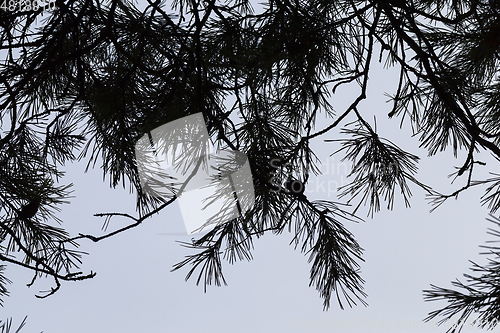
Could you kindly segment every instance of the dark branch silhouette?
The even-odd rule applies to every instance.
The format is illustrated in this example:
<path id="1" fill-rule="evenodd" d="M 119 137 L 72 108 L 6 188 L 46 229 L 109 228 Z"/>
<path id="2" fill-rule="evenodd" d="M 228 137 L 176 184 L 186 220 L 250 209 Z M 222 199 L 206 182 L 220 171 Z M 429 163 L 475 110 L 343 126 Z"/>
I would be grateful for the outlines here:
<path id="1" fill-rule="evenodd" d="M 229 208 L 206 222 L 216 227 L 186 245 L 194 253 L 174 266 L 175 271 L 191 265 L 187 277 L 198 275 L 197 281 L 205 285 L 226 283 L 222 273 L 223 261 L 250 260 L 253 240 L 269 232 L 279 235 L 287 229 L 296 248 L 308 255 L 311 264 L 310 283 L 317 288 L 327 310 L 334 294 L 340 306 L 366 303 L 359 263 L 362 259 L 362 249 L 348 229 L 348 224 L 359 221 L 355 214 L 365 204 L 371 216 L 385 206 L 391 210 L 397 195 L 409 206 L 413 187 L 424 190 L 434 208 L 474 186 L 486 186 L 482 201 L 493 215 L 500 207 L 500 178 L 474 179 L 477 168 L 490 168 L 477 155 L 486 151 L 500 161 L 500 83 L 498 77 L 500 55 L 500 11 L 496 1 L 408 1 L 386 0 L 307 1 L 271 0 L 255 12 L 250 1 L 180 0 L 169 4 L 150 0 L 142 13 L 129 1 L 57 0 L 50 7 L 26 10 L 0 9 L 0 49 L 4 58 L 0 64 L 0 258 L 7 265 L 19 265 L 35 273 L 30 285 L 43 275 L 54 277 L 55 285 L 46 295 L 56 293 L 62 281 L 92 278 L 96 274 L 79 272 L 84 252 L 77 250 L 83 240 L 102 241 L 139 226 L 183 195 L 195 173 L 211 165 L 202 159 L 194 146 L 181 153 L 184 159 L 174 171 L 187 179 L 171 176 L 154 158 L 138 161 L 136 145 L 144 137 L 146 145 L 157 145 L 155 154 L 166 154 L 165 146 L 181 147 L 182 130 L 162 134 L 168 145 L 159 142 L 154 131 L 161 126 L 194 114 L 201 114 L 211 144 L 219 150 L 238 151 L 248 158 L 256 201 L 250 210 L 236 195 L 238 185 L 231 178 L 204 201 L 208 205 L 227 195 L 227 207 L 237 203 L 237 218 Z M 383 113 L 411 124 L 416 138 L 431 156 L 445 150 L 468 153 L 453 175 L 453 182 L 463 182 L 449 195 L 417 180 L 419 156 L 402 149 L 379 134 L 376 125 L 366 114 L 373 65 L 376 61 L 399 69 L 398 84 L 390 94 L 391 107 Z M 70 198 L 70 184 L 65 185 L 61 166 L 68 161 L 87 162 L 87 168 L 101 167 L 112 188 L 128 184 L 135 193 L 137 216 L 118 212 L 94 214 L 104 218 L 103 235 L 69 234 L 60 226 L 56 210 Z M 348 204 L 309 199 L 305 194 L 311 174 L 317 174 L 319 161 L 311 147 L 314 140 L 325 140 L 327 148 L 351 162 L 350 183 L 341 188 L 338 196 Z M 335 109 L 330 98 L 341 87 L 355 87 L 358 92 L 345 109 Z M 466 295 L 449 310 L 435 311 L 431 316 L 453 317 L 471 306 Z M 235 166 L 220 159 L 213 183 L 235 171 Z M 454 300 L 459 294 L 435 287 L 428 298 Z M 495 290 L 485 290 L 483 296 L 492 300 L 477 306 L 493 309 L 499 298 Z M 131 223 L 107 232 L 111 219 L 125 218 Z M 0 297 L 6 296 L 8 282 L 0 265 Z M 315 124 L 319 116 L 328 118 L 330 124 L 317 130 Z M 468 284 L 454 285 L 477 294 Z M 491 326 L 498 313 L 485 317 Z M 497 269 L 484 268 L 496 279 Z M 143 163 L 159 166 L 149 170 Z"/>

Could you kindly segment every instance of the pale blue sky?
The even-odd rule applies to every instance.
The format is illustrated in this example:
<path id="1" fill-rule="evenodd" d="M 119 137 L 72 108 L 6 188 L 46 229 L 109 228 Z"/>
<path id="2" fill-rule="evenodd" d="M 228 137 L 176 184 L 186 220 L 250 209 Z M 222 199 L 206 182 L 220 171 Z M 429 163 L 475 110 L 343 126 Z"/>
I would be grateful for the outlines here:
<path id="1" fill-rule="evenodd" d="M 86 240 L 81 240 L 81 250 L 91 253 L 84 258 L 83 272 L 96 271 L 96 277 L 87 281 L 63 283 L 61 289 L 54 295 L 42 300 L 33 297 L 40 290 L 48 290 L 52 285 L 52 279 L 40 279 L 29 289 L 24 286 L 32 280 L 31 272 L 9 265 L 6 274 L 14 283 L 10 286 L 11 296 L 5 299 L 5 307 L 1 310 L 2 318 L 13 317 L 15 326 L 28 314 L 28 323 L 22 332 L 68 333 L 205 332 L 229 333 L 260 332 L 445 332 L 447 328 L 421 322 L 428 313 L 444 303 L 424 303 L 421 289 L 428 289 L 431 283 L 441 286 L 450 286 L 450 281 L 469 272 L 469 259 L 485 264 L 487 258 L 478 255 L 481 243 L 492 238 L 485 233 L 491 223 L 487 222 L 487 210 L 478 203 L 483 188 L 472 189 L 460 195 L 459 201 L 451 200 L 430 215 L 424 192 L 413 186 L 412 208 L 404 208 L 402 198 L 398 197 L 394 211 L 383 210 L 363 223 L 347 225 L 363 248 L 366 262 L 361 265 L 369 306 L 340 310 L 334 299 L 330 311 L 323 311 L 322 299 L 313 287 L 308 287 L 310 266 L 305 256 L 288 244 L 293 236 L 285 232 L 281 236 L 267 235 L 255 241 L 254 261 L 223 265 L 228 287 L 209 287 L 205 294 L 202 286 L 195 286 L 195 279 L 184 281 L 187 268 L 171 273 L 172 265 L 182 260 L 190 251 L 180 246 L 175 240 L 188 241 L 192 236 L 178 234 L 185 232 L 178 206 L 174 204 L 136 228 L 96 244 Z M 63 208 L 61 215 L 65 228 L 74 234 L 80 232 L 100 235 L 103 220 L 92 215 L 99 212 L 127 212 L 134 215 L 135 196 L 120 188 L 111 190 L 99 169 L 84 173 L 85 163 L 67 165 L 67 175 L 63 182 L 74 182 L 75 199 Z M 399 130 L 399 119 L 386 120 L 390 108 L 383 93 L 394 87 L 394 75 L 375 66 L 368 91 L 369 99 L 361 103 L 360 111 L 364 114 L 377 114 L 378 133 L 421 157 L 419 179 L 443 192 L 452 192 L 463 185 L 459 182 L 451 187 L 447 175 L 463 162 L 464 154 L 456 161 L 449 151 L 428 160 L 425 150 L 418 148 L 417 138 L 410 138 L 409 125 Z M 307 194 L 309 198 L 338 200 L 322 190 L 318 184 L 332 182 L 341 183 L 345 174 L 325 173 L 316 180 L 311 178 Z M 312 147 L 324 162 L 337 146 L 322 140 L 335 138 L 336 130 L 315 140 Z M 342 107 L 352 101 L 354 94 L 346 89 L 338 92 L 333 98 L 338 113 L 342 112 Z M 108 231 L 130 223 L 125 219 L 113 218 Z M 328 123 L 322 120 L 315 125 L 317 131 Z M 338 165 L 340 156 L 336 156 L 328 163 Z M 492 162 L 484 169 L 494 171 Z M 358 215 L 366 217 L 366 207 Z M 464 332 L 480 331 L 468 328 Z M 344 123 L 354 120 L 350 116 Z"/>

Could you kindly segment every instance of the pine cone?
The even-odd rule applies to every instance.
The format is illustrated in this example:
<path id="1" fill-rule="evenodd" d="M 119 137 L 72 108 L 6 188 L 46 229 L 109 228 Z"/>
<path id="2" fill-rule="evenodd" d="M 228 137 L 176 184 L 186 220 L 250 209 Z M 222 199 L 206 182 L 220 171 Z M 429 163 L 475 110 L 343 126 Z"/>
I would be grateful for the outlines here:
<path id="1" fill-rule="evenodd" d="M 20 219 L 25 220 L 30 219 L 35 216 L 38 211 L 39 208 L 41 203 L 41 196 L 37 196 L 31 200 L 28 204 L 22 207 L 18 213 L 19 220 Z"/>

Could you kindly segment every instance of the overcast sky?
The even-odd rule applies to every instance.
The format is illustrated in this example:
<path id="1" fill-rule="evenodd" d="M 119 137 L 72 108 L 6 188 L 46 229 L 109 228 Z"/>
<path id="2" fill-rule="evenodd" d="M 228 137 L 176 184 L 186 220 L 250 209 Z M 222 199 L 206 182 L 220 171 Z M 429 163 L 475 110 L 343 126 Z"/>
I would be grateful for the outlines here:
<path id="1" fill-rule="evenodd" d="M 28 289 L 32 276 L 28 271 L 9 265 L 5 275 L 14 282 L 9 288 L 11 296 L 6 299 L 1 318 L 14 317 L 14 327 L 28 314 L 28 323 L 22 332 L 68 333 L 109 332 L 218 332 L 223 333 L 246 332 L 445 332 L 447 327 L 421 322 L 428 312 L 445 304 L 441 303 L 425 303 L 421 292 L 432 284 L 449 287 L 451 281 L 469 272 L 469 259 L 484 264 L 487 258 L 478 255 L 480 245 L 492 237 L 485 234 L 491 223 L 486 221 L 488 209 L 480 206 L 479 198 L 485 188 L 471 189 L 446 203 L 432 213 L 422 191 L 413 186 L 412 208 L 405 208 L 401 197 L 397 197 L 394 211 L 383 210 L 365 222 L 347 225 L 363 248 L 365 261 L 361 266 L 369 305 L 340 310 L 334 298 L 330 310 L 324 312 L 322 301 L 314 287 L 308 287 L 310 266 L 306 257 L 288 244 L 293 236 L 285 232 L 279 236 L 269 234 L 254 242 L 253 262 L 224 263 L 225 278 L 230 286 L 208 288 L 207 293 L 192 280 L 183 281 L 188 269 L 170 272 L 172 266 L 191 253 L 175 241 L 189 241 L 192 236 L 186 235 L 178 205 L 174 204 L 136 228 L 96 244 L 88 240 L 81 240 L 81 249 L 90 253 L 84 260 L 83 271 L 87 274 L 90 270 L 98 272 L 94 279 L 77 282 L 63 282 L 60 291 L 46 299 L 37 299 L 34 295 L 53 286 L 53 279 L 41 279 Z M 360 111 L 367 115 L 376 114 L 378 133 L 422 158 L 418 179 L 442 192 L 450 193 L 462 186 L 462 181 L 450 186 L 447 176 L 464 162 L 465 153 L 456 160 L 449 151 L 429 159 L 425 150 L 418 148 L 417 138 L 412 138 L 408 122 L 400 131 L 399 119 L 387 120 L 390 105 L 383 94 L 394 87 L 394 72 L 374 67 L 368 91 L 368 101 L 362 102 Z M 99 169 L 84 173 L 85 162 L 66 165 L 67 175 L 62 181 L 74 183 L 74 200 L 63 208 L 61 215 L 65 228 L 73 234 L 80 232 L 100 235 L 103 220 L 92 215 L 99 212 L 126 212 L 135 215 L 135 194 L 129 194 L 128 189 L 111 189 Z M 322 140 L 335 139 L 334 131 L 313 141 L 315 151 L 322 160 L 323 175 L 311 179 L 306 193 L 309 198 L 339 201 L 333 187 L 346 182 L 346 174 L 338 156 L 328 156 L 339 147 Z M 339 114 L 356 96 L 345 88 L 331 98 Z M 113 218 L 108 231 L 124 226 L 130 220 Z M 320 117 L 316 131 L 330 123 Z M 489 162 L 483 174 L 493 170 L 494 164 Z M 360 210 L 359 216 L 365 218 L 367 212 L 366 208 Z M 466 327 L 465 332 L 481 331 Z M 492 162 L 487 155 L 483 160 Z M 342 123 L 353 121 L 352 117 Z"/>

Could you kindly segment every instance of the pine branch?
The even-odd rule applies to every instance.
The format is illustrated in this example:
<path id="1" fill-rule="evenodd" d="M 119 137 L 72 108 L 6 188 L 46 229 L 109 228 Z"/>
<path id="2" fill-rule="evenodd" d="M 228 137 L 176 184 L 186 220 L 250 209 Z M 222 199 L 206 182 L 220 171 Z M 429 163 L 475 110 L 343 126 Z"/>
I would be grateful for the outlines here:
<path id="1" fill-rule="evenodd" d="M 471 323 L 471 325 L 476 325 L 480 328 L 491 330 L 497 326 L 500 315 L 500 259 L 499 248 L 490 246 L 482 246 L 490 250 L 487 254 L 494 257 L 488 259 L 489 263 L 483 267 L 471 261 L 472 265 L 471 271 L 475 273 L 474 275 L 464 274 L 466 282 L 453 281 L 452 284 L 455 289 L 449 289 L 431 285 L 432 289 L 428 290 L 424 290 L 424 299 L 427 301 L 434 301 L 445 300 L 448 304 L 444 307 L 440 309 L 432 311 L 425 319 L 426 322 L 438 317 L 445 317 L 438 322 L 440 325 L 454 318 L 458 318 L 448 331 L 450 333 L 460 333 L 470 318 L 474 315 L 475 319 Z M 491 215 L 489 221 L 495 223 L 497 227 L 500 226 L 500 219 Z M 489 233 L 495 236 L 500 236 L 498 230 L 490 229 Z"/>

